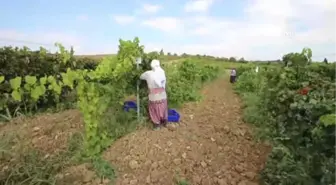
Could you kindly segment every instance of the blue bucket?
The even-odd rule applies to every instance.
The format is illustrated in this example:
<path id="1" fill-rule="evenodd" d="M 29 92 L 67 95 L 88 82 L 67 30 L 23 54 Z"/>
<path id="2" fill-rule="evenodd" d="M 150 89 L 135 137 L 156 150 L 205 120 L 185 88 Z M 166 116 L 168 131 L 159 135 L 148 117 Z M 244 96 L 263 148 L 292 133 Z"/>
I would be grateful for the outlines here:
<path id="1" fill-rule="evenodd" d="M 180 115 L 177 111 L 173 109 L 169 109 L 168 112 L 168 122 L 179 122 L 180 116 Z"/>
<path id="2" fill-rule="evenodd" d="M 130 109 L 132 109 L 136 110 L 137 108 L 137 104 L 135 102 L 131 101 L 125 101 L 123 106 L 123 110 L 127 112 L 129 112 Z"/>
<path id="3" fill-rule="evenodd" d="M 169 109 L 168 112 L 168 122 L 179 122 L 180 118 L 180 114 L 174 109 Z M 132 109 L 136 110 L 137 108 L 137 104 L 133 101 L 125 101 L 123 106 L 123 110 L 127 112 L 129 112 L 130 109 Z"/>

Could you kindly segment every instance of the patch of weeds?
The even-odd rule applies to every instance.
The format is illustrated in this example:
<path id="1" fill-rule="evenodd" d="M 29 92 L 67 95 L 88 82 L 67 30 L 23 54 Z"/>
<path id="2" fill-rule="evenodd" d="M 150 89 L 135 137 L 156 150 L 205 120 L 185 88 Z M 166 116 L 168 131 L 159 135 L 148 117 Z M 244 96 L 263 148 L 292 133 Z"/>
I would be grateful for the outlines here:
<path id="1" fill-rule="evenodd" d="M 183 179 L 178 179 L 177 181 L 177 185 L 189 185 L 189 182 L 187 180 Z"/>
<path id="2" fill-rule="evenodd" d="M 182 178 L 178 175 L 180 173 L 176 172 L 178 173 L 174 175 L 176 175 L 175 178 L 176 185 L 189 185 L 190 184 L 186 179 Z"/>
<path id="3" fill-rule="evenodd" d="M 67 148 L 60 152 L 51 154 L 40 151 L 26 145 L 18 143 L 12 144 L 12 139 L 5 139 L 1 135 L 0 144 L 0 185 L 17 185 L 21 184 L 34 185 L 55 185 L 59 179 L 57 176 L 73 165 L 77 165 L 89 162 L 96 174 L 104 183 L 108 182 L 113 183 L 116 176 L 115 169 L 106 161 L 100 157 L 94 158 L 87 158 L 87 156 L 83 146 L 85 137 L 82 132 L 76 132 L 68 139 Z M 109 114 L 104 121 L 104 126 L 110 135 L 112 141 L 117 139 L 132 131 L 146 123 L 145 119 L 141 118 L 140 124 L 137 120 L 136 112 L 118 112 L 118 114 Z M 12 149 L 14 145 L 16 149 Z"/>
<path id="4" fill-rule="evenodd" d="M 116 111 L 116 112 L 106 115 L 102 124 L 100 125 L 106 129 L 109 134 L 109 136 L 112 140 L 112 142 L 125 135 L 135 130 L 140 126 L 137 120 L 137 115 L 136 111 L 125 112 L 123 111 Z"/>
<path id="5" fill-rule="evenodd" d="M 76 133 L 71 136 L 68 142 L 68 146 L 67 150 L 54 154 L 48 154 L 35 149 L 23 146 L 21 146 L 26 148 L 20 148 L 20 152 L 14 152 L 9 150 L 10 154 L 10 159 L 1 156 L 0 160 L 4 165 L 0 165 L 1 169 L 0 178 L 0 185 L 17 185 L 21 184 L 28 185 L 54 185 L 56 182 L 56 175 L 67 167 L 73 163 L 74 157 L 79 156 L 82 149 L 83 137 L 81 133 Z M 0 147 L 5 144 L 1 144 L 6 140 L 1 140 Z"/>
<path id="6" fill-rule="evenodd" d="M 67 148 L 68 155 L 72 156 L 72 161 L 78 163 L 76 164 L 86 163 L 90 163 L 93 169 L 92 169 L 101 180 L 102 183 L 105 179 L 107 179 L 112 183 L 116 177 L 115 170 L 110 164 L 109 162 L 105 160 L 100 157 L 98 157 L 91 159 L 86 156 L 84 151 L 83 148 L 84 135 L 82 133 L 78 132 L 74 134 L 73 134 L 68 144 L 68 150 Z"/>
<path id="7" fill-rule="evenodd" d="M 266 115 L 267 112 L 261 104 L 260 105 L 261 100 L 260 96 L 254 93 L 241 93 L 242 97 L 244 101 L 245 106 L 243 112 L 243 120 L 248 123 L 252 124 L 256 126 L 254 130 L 254 136 L 258 141 L 262 140 L 261 141 L 269 139 L 271 136 L 270 134 L 271 132 L 267 126 L 267 124 L 273 122 L 270 120 L 270 116 Z"/>
<path id="8" fill-rule="evenodd" d="M 258 124 L 263 124 L 260 122 L 264 120 L 264 119 L 262 112 L 263 110 L 261 106 L 260 105 L 260 101 L 261 101 L 259 96 L 253 93 L 243 93 L 242 96 L 244 101 L 244 105 L 245 105 L 243 113 L 244 121 L 254 124 L 258 126 Z"/>
<path id="9" fill-rule="evenodd" d="M 0 138 L 0 165 L 2 160 L 5 160 L 9 158 L 11 153 L 11 146 L 13 146 L 14 138 L 15 140 L 15 135 L 12 133 L 4 133 Z M 1 168 L 1 164 L 0 166 Z"/>
<path id="10" fill-rule="evenodd" d="M 60 154 L 53 156 L 49 157 L 46 155 L 36 150 L 32 149 L 29 152 L 19 156 L 13 161 L 9 164 L 7 170 L 5 170 L 3 175 L 1 175 L 0 184 L 3 185 L 26 184 L 42 185 L 46 185 L 55 184 L 55 177 L 54 179 L 55 174 L 63 168 L 66 164 L 67 159 Z"/>
<path id="11" fill-rule="evenodd" d="M 106 177 L 108 180 L 109 178 L 111 185 L 116 177 L 115 169 L 111 166 L 109 162 L 105 160 L 100 157 L 99 157 L 92 160 L 92 164 L 93 168 L 96 173 L 96 174 L 101 180 L 102 183 Z"/>
<path id="12" fill-rule="evenodd" d="M 84 134 L 80 132 L 77 132 L 73 134 L 72 135 L 68 142 L 67 153 L 68 156 L 70 156 L 72 161 L 79 163 L 82 161 L 83 161 L 84 155 L 83 145 L 84 141 Z"/>

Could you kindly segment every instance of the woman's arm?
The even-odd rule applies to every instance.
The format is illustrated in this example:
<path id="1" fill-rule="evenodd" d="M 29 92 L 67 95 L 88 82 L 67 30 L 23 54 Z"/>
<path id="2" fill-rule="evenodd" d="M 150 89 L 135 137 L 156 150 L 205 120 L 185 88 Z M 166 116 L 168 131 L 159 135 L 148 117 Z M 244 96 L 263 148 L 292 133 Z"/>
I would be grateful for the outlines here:
<path id="1" fill-rule="evenodd" d="M 147 79 L 149 75 L 149 71 L 147 71 L 145 72 L 140 75 L 140 79 L 142 80 L 146 80 Z"/>

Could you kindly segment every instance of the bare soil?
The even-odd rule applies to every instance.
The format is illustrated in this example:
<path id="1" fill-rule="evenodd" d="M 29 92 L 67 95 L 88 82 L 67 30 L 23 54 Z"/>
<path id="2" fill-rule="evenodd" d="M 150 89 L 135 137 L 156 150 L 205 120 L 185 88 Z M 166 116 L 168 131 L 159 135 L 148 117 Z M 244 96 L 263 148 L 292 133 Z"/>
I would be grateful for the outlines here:
<path id="1" fill-rule="evenodd" d="M 80 132 L 83 128 L 83 122 L 81 114 L 78 110 L 68 110 L 58 113 L 51 113 L 33 116 L 34 117 L 21 117 L 13 119 L 10 123 L 0 124 L 0 138 L 4 138 L 7 134 L 12 134 L 12 143 L 13 147 L 24 146 L 28 147 L 32 147 L 46 153 L 50 154 L 59 152 L 61 150 L 66 149 L 69 137 L 76 132 Z"/>
<path id="2" fill-rule="evenodd" d="M 151 184 L 156 185 L 170 185 L 177 184 L 177 180 L 184 179 L 191 185 L 251 185 L 258 184 L 258 173 L 263 167 L 270 149 L 267 145 L 258 143 L 252 139 L 252 127 L 244 123 L 241 116 L 241 103 L 239 98 L 233 91 L 228 79 L 221 78 L 203 88 L 202 92 L 204 99 L 200 102 L 187 103 L 180 111 L 181 120 L 179 125 L 171 125 L 158 131 L 153 131 L 148 128 L 143 128 L 125 136 L 117 141 L 108 149 L 104 153 L 104 158 L 112 164 L 117 170 L 116 185 L 126 185 L 130 184 L 139 185 Z M 5 135 L 15 133 L 11 139 L 12 151 L 24 152 L 19 150 L 20 146 L 31 146 L 46 153 L 51 155 L 65 149 L 72 134 L 83 131 L 83 121 L 80 112 L 76 110 L 68 110 L 60 113 L 39 115 L 29 118 L 18 118 L 7 124 L 0 126 L 0 138 L 5 138 Z M 98 180 L 88 164 L 82 164 L 65 169 L 56 178 L 60 180 L 58 184 L 85 184 L 89 185 L 108 184 L 108 180 Z M 0 172 L 2 171 L 6 164 L 0 164 Z"/>
<path id="3" fill-rule="evenodd" d="M 138 184 L 137 185 L 151 184 L 156 185 L 170 185 L 177 184 L 177 180 L 184 179 L 192 185 L 249 185 L 258 184 L 258 173 L 263 167 L 270 147 L 263 144 L 255 142 L 252 138 L 252 128 L 242 121 L 241 112 L 241 104 L 240 100 L 234 92 L 227 79 L 220 79 L 205 87 L 203 91 L 204 99 L 199 103 L 188 103 L 179 111 L 182 116 L 180 124 L 177 126 L 173 125 L 158 131 L 153 131 L 147 128 L 137 131 L 122 138 L 114 143 L 104 154 L 104 158 L 109 161 L 117 168 L 118 174 L 116 185 Z"/>

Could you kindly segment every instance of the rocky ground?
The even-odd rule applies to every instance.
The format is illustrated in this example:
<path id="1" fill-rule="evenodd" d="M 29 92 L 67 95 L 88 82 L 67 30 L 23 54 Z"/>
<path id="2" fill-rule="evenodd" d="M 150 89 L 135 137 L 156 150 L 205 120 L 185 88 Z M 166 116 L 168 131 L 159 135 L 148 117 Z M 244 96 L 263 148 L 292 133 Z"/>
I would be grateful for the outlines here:
<path id="1" fill-rule="evenodd" d="M 148 128 L 143 128 L 121 138 L 105 151 L 103 157 L 117 169 L 116 185 L 144 185 L 148 184 L 157 185 L 187 185 L 251 185 L 258 184 L 258 172 L 262 169 L 270 147 L 252 140 L 252 127 L 242 121 L 241 109 L 242 105 L 239 98 L 233 91 L 228 79 L 221 78 L 203 88 L 203 101 L 186 104 L 180 111 L 181 117 L 180 125 L 173 125 L 155 132 Z M 0 133 L 1 139 L 7 138 L 12 149 L 17 152 L 25 152 L 14 149 L 23 146 L 30 146 L 47 154 L 45 157 L 49 157 L 58 152 L 66 149 L 70 138 L 75 133 L 81 134 L 83 129 L 83 120 L 78 110 L 69 110 L 55 114 L 46 114 L 35 116 L 31 118 L 17 118 L 10 123 L 0 127 Z M 107 179 L 98 179 L 88 163 L 75 166 L 67 167 L 57 176 L 58 184 L 87 185 L 110 184 Z M 8 168 L 5 163 L 0 165 L 0 171 Z"/>
<path id="2" fill-rule="evenodd" d="M 104 154 L 104 158 L 117 167 L 118 173 L 116 184 L 119 185 L 135 184 L 140 185 L 150 184 L 157 185 L 172 185 L 188 181 L 190 185 L 251 185 L 258 184 L 258 172 L 262 169 L 270 147 L 257 143 L 252 138 L 252 128 L 242 121 L 241 112 L 241 101 L 233 91 L 227 79 L 219 79 L 204 88 L 203 93 L 204 97 L 202 102 L 196 103 L 188 103 L 179 111 L 182 116 L 180 125 L 175 125 L 156 131 L 145 129 L 139 130 L 122 138 L 114 143 Z"/>

